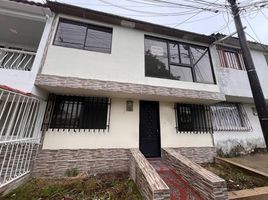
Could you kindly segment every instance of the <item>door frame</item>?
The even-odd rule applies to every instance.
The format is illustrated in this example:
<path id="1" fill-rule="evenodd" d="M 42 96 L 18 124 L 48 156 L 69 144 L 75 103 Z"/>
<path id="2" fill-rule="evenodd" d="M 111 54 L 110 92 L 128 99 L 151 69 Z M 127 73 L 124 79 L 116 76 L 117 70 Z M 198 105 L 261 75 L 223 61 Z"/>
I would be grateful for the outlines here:
<path id="1" fill-rule="evenodd" d="M 156 103 L 157 105 L 157 123 L 156 121 L 157 125 L 157 128 L 159 133 L 158 136 L 159 151 L 159 155 L 157 156 L 151 156 L 154 157 L 161 157 L 161 134 L 160 117 L 160 102 L 158 101 L 141 100 L 140 100 L 139 103 L 139 148 L 140 150 L 141 140 L 141 114 L 142 108 L 141 103 L 143 102 L 147 102 Z"/>

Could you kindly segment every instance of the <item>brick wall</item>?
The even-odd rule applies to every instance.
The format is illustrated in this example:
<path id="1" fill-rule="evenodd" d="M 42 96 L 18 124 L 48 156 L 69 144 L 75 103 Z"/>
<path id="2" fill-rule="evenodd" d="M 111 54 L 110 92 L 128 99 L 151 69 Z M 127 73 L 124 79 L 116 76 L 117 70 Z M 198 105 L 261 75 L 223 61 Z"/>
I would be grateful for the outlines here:
<path id="1" fill-rule="evenodd" d="M 73 168 L 77 168 L 80 172 L 84 171 L 90 174 L 97 174 L 122 171 L 122 172 L 127 172 L 129 169 L 129 149 L 78 149 L 74 150 L 70 149 L 60 149 L 58 150 L 40 150 L 38 155 L 34 163 L 32 174 L 35 177 L 51 177 L 55 178 L 60 177 L 64 177 L 67 169 Z"/>
<path id="2" fill-rule="evenodd" d="M 227 200 L 228 198 L 226 183 L 224 180 L 203 168 L 182 155 L 176 150 L 172 149 L 164 148 L 166 149 L 162 149 L 162 159 L 169 165 L 175 169 L 177 173 L 181 175 L 186 181 L 194 187 L 205 200 Z"/>
<path id="3" fill-rule="evenodd" d="M 169 200 L 170 198 L 170 191 L 168 187 L 159 175 L 143 155 L 138 149 L 131 149 L 130 158 L 130 169 L 129 167 L 130 174 L 132 178 L 135 182 L 142 195 L 144 199 L 149 200 Z"/>
<path id="4" fill-rule="evenodd" d="M 177 152 L 186 157 L 193 162 L 198 163 L 210 163 L 214 162 L 214 158 L 216 157 L 216 148 L 214 147 L 182 147 L 178 148 L 170 148 Z"/>

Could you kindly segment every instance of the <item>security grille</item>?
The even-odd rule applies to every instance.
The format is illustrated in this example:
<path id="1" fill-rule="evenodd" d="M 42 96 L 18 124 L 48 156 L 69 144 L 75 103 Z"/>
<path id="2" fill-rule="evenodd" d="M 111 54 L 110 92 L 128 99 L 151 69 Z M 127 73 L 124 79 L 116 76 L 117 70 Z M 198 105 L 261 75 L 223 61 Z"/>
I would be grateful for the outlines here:
<path id="1" fill-rule="evenodd" d="M 243 57 L 240 50 L 239 49 L 227 48 L 219 46 L 217 48 L 220 60 L 221 66 L 222 67 L 235 69 L 240 70 L 246 70 L 244 62 Z"/>
<path id="2" fill-rule="evenodd" d="M 70 129 L 85 130 L 101 131 L 109 130 L 110 114 L 110 105 L 111 103 L 109 98 L 97 97 L 86 97 L 72 96 L 54 95 L 50 95 L 45 118 L 43 125 L 43 129 L 47 130 L 49 128 L 53 130 L 65 129 L 70 130 Z"/>
<path id="3" fill-rule="evenodd" d="M 30 71 L 32 71 L 31 70 L 36 53 L 35 52 L 25 51 L 21 50 L 4 48 L 0 48 L 0 68 L 17 70 Z"/>
<path id="4" fill-rule="evenodd" d="M 177 132 L 192 133 L 213 133 L 213 132 L 210 107 L 206 105 L 183 104 L 182 104 L 175 104 L 175 106 L 176 126 Z"/>
<path id="5" fill-rule="evenodd" d="M 38 146 L 40 141 L 41 133 L 42 116 L 44 115 L 45 105 L 41 101 L 33 97 L 19 93 L 3 89 L 0 88 L 0 188 L 7 184 L 21 177 L 30 172 L 31 161 L 35 155 Z"/>
<path id="6" fill-rule="evenodd" d="M 245 111 L 242 105 L 238 103 L 233 103 L 226 102 L 222 103 L 219 103 L 211 105 L 205 105 L 183 104 L 175 104 L 176 128 L 177 132 L 186 133 L 213 133 L 213 131 L 248 131 L 252 130 L 251 124 Z"/>
<path id="7" fill-rule="evenodd" d="M 242 105 L 237 103 L 219 103 L 211 106 L 212 115 L 213 127 L 215 131 L 250 131 L 252 128 L 249 121 L 248 117 Z"/>

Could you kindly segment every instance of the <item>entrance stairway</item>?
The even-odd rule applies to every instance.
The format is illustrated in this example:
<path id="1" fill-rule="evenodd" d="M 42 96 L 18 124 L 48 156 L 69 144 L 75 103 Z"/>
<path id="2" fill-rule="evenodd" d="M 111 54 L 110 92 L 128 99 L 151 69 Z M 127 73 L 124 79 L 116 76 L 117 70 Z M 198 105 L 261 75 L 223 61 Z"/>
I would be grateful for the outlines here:
<path id="1" fill-rule="evenodd" d="M 189 184 L 178 174 L 171 168 L 161 161 L 161 158 L 148 158 L 148 160 L 168 186 L 170 189 L 170 199 L 173 200 L 203 200 L 194 188 Z"/>

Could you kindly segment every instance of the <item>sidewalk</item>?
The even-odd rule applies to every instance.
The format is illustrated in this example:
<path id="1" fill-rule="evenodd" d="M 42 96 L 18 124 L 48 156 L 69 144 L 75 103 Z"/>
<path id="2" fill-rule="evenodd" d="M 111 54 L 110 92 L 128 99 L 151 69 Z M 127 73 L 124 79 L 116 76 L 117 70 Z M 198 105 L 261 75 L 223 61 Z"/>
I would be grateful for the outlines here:
<path id="1" fill-rule="evenodd" d="M 243 165 L 247 167 L 249 167 L 264 173 L 268 175 L 268 153 L 255 153 L 257 154 L 252 154 L 244 156 L 232 158 L 227 158 L 227 160 Z"/>

